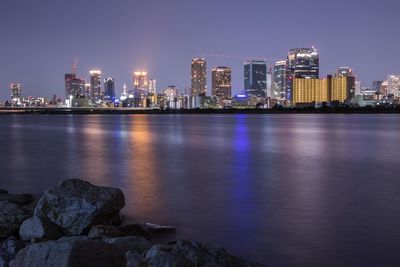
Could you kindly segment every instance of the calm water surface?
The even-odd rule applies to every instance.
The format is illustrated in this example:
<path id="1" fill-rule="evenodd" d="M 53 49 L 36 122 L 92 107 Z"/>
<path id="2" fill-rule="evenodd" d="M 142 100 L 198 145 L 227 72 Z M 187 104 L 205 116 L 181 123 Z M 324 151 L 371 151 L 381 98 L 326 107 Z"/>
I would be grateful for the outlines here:
<path id="1" fill-rule="evenodd" d="M 66 178 L 83 178 L 97 184 L 123 188 L 128 203 L 124 211 L 129 220 L 142 220 L 174 225 L 178 230 L 178 237 L 220 244 L 233 253 L 274 266 L 400 266 L 400 116 L 393 115 L 120 115 L 42 116 L 0 116 L 0 186 L 14 192 L 32 192 L 38 196 L 46 188 Z"/>

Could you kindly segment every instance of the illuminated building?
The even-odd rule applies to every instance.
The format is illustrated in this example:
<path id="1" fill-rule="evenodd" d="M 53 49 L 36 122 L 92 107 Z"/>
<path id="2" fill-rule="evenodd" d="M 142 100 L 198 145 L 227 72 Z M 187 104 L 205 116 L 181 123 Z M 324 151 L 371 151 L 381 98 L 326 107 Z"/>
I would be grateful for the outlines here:
<path id="1" fill-rule="evenodd" d="M 64 78 L 65 80 L 65 98 L 68 99 L 70 95 L 74 95 L 73 94 L 71 86 L 72 80 L 76 78 L 76 74 L 71 73 L 69 74 L 65 74 Z"/>
<path id="2" fill-rule="evenodd" d="M 400 75 L 389 75 L 387 79 L 388 88 L 387 91 L 388 95 L 392 95 L 395 97 L 400 97 Z"/>
<path id="3" fill-rule="evenodd" d="M 285 98 L 285 89 L 286 69 L 286 60 L 282 60 L 280 61 L 275 62 L 273 72 L 273 91 L 272 98 L 280 100 L 284 100 Z"/>
<path id="4" fill-rule="evenodd" d="M 313 47 L 309 48 L 296 48 L 289 50 L 286 65 L 286 80 L 285 82 L 286 98 L 288 101 L 292 101 L 293 80 L 301 78 L 315 79 L 319 79 L 319 56 L 317 50 Z"/>
<path id="5" fill-rule="evenodd" d="M 380 88 L 380 92 L 383 96 L 387 96 L 388 94 L 388 83 L 387 81 L 383 81 Z"/>
<path id="6" fill-rule="evenodd" d="M 19 83 L 11 83 L 10 86 L 11 95 L 11 99 L 12 105 L 16 106 L 17 105 L 21 105 L 22 93 L 21 84 Z"/>
<path id="7" fill-rule="evenodd" d="M 373 81 L 372 84 L 372 90 L 378 92 L 380 92 L 381 86 L 383 82 L 384 81 Z"/>
<path id="8" fill-rule="evenodd" d="M 115 97 L 115 83 L 114 78 L 109 77 L 111 78 L 106 78 L 104 81 L 104 93 L 105 99 L 110 100 L 114 99 Z"/>
<path id="9" fill-rule="evenodd" d="M 133 76 L 134 88 L 136 90 L 144 91 L 147 93 L 149 89 L 149 82 L 147 74 L 147 72 L 134 72 Z"/>
<path id="10" fill-rule="evenodd" d="M 332 82 L 331 91 L 330 101 L 336 101 L 343 102 L 341 103 L 347 102 L 352 99 L 355 95 L 355 77 L 353 76 L 343 76 L 339 77 L 336 77 L 332 78 Z"/>
<path id="11" fill-rule="evenodd" d="M 85 91 L 86 93 L 85 84 L 85 80 L 80 78 L 75 77 L 74 79 L 70 80 L 70 92 L 69 96 L 78 97 L 85 97 Z"/>
<path id="12" fill-rule="evenodd" d="M 259 97 L 266 97 L 267 93 L 266 94 L 267 86 L 267 64 L 265 60 L 252 60 L 244 63 L 244 89 L 246 95 L 251 95 Z"/>
<path id="13" fill-rule="evenodd" d="M 101 94 L 101 74 L 102 74 L 100 70 L 92 70 L 89 72 L 90 76 L 90 85 L 92 102 L 97 102 L 100 100 Z"/>
<path id="14" fill-rule="evenodd" d="M 293 84 L 293 93 L 292 104 L 294 105 L 305 104 L 309 104 L 317 102 L 329 102 L 328 93 L 328 79 L 322 79 L 300 78 L 295 78 Z"/>
<path id="15" fill-rule="evenodd" d="M 205 96 L 207 93 L 207 64 L 205 59 L 203 58 L 196 58 L 192 60 L 191 67 L 191 92 L 192 96 Z"/>
<path id="16" fill-rule="evenodd" d="M 335 72 L 335 77 L 343 77 L 354 76 L 353 73 L 353 72 L 352 68 L 348 67 L 338 67 L 336 73 Z"/>
<path id="17" fill-rule="evenodd" d="M 156 83 L 157 83 L 155 79 L 150 79 L 149 82 L 149 93 L 155 95 L 157 94 L 157 90 Z"/>
<path id="18" fill-rule="evenodd" d="M 163 93 L 164 93 L 165 98 L 167 102 L 174 101 L 174 99 L 178 98 L 178 91 L 175 85 L 171 85 L 166 88 Z"/>
<path id="19" fill-rule="evenodd" d="M 221 100 L 226 100 L 231 98 L 231 69 L 227 67 L 217 67 L 212 69 L 212 96 L 217 96 L 221 102 Z"/>

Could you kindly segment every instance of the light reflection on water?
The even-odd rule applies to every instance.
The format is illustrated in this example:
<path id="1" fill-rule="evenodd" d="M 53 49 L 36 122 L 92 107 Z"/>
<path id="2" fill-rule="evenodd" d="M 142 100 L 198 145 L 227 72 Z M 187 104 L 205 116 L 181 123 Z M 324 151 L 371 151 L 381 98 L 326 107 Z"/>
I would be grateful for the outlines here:
<path id="1" fill-rule="evenodd" d="M 177 226 L 179 237 L 221 244 L 233 253 L 267 263 L 271 266 L 400 266 L 400 256 L 397 251 L 400 240 L 400 179 L 398 179 L 400 142 L 400 123 L 398 115 L 166 115 L 100 116 L 0 116 L 0 186 L 15 192 L 33 192 L 38 195 L 46 188 L 66 178 L 84 178 L 94 183 L 119 187 L 124 191 L 127 202 L 124 212 L 129 220 L 144 220 Z"/>

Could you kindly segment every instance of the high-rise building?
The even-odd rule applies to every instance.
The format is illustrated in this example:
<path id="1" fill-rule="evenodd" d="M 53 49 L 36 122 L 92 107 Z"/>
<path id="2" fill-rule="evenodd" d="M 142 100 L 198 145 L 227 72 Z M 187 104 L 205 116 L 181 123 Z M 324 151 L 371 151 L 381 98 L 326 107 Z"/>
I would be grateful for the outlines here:
<path id="1" fill-rule="evenodd" d="M 155 95 L 157 94 L 157 81 L 154 79 L 150 79 L 149 82 L 149 93 Z"/>
<path id="2" fill-rule="evenodd" d="M 388 83 L 387 81 L 383 81 L 380 88 L 380 92 L 383 96 L 387 96 L 388 94 Z"/>
<path id="3" fill-rule="evenodd" d="M 22 92 L 21 85 L 20 83 L 11 83 L 10 85 L 10 89 L 12 105 L 21 105 L 22 96 Z"/>
<path id="4" fill-rule="evenodd" d="M 77 97 L 83 97 L 86 95 L 85 80 L 80 78 L 75 77 L 75 78 L 70 81 L 70 96 Z"/>
<path id="5" fill-rule="evenodd" d="M 149 83 L 148 76 L 147 72 L 134 72 L 133 76 L 134 88 L 136 90 L 145 91 L 147 94 L 149 87 Z"/>
<path id="6" fill-rule="evenodd" d="M 92 70 L 89 72 L 90 76 L 90 82 L 91 94 L 92 102 L 97 102 L 100 100 L 101 96 L 101 74 L 102 74 L 100 70 Z"/>
<path id="7" fill-rule="evenodd" d="M 355 95 L 355 77 L 353 76 L 342 76 L 338 77 L 333 77 L 332 80 L 331 90 L 330 101 L 338 101 L 343 103 L 346 102 L 350 101 Z"/>
<path id="8" fill-rule="evenodd" d="M 380 91 L 383 81 L 373 81 L 372 84 L 372 90 L 377 92 L 381 92 Z"/>
<path id="9" fill-rule="evenodd" d="M 265 60 L 252 60 L 244 63 L 244 88 L 246 95 L 250 95 L 260 97 L 266 97 L 267 93 L 266 94 L 267 86 L 267 64 Z"/>
<path id="10" fill-rule="evenodd" d="M 231 98 L 231 92 L 232 88 L 231 83 L 231 69 L 227 67 L 226 67 L 218 66 L 220 67 L 213 68 L 212 71 L 212 96 L 216 96 L 221 100 L 226 100 Z"/>
<path id="11" fill-rule="evenodd" d="M 335 74 L 335 77 L 343 77 L 354 76 L 353 73 L 353 72 L 352 68 L 348 67 L 338 67 Z"/>
<path id="12" fill-rule="evenodd" d="M 76 78 L 76 74 L 70 73 L 69 74 L 65 74 L 64 78 L 65 80 L 65 98 L 67 99 L 73 94 L 71 86 L 72 80 Z"/>
<path id="13" fill-rule="evenodd" d="M 328 79 L 315 79 L 295 78 L 293 84 L 293 94 L 292 103 L 293 105 L 310 104 L 314 102 L 325 102 L 329 101 L 328 91 Z"/>
<path id="14" fill-rule="evenodd" d="M 357 80 L 359 81 L 355 81 L 355 95 L 361 95 L 362 84 L 361 81 Z"/>
<path id="15" fill-rule="evenodd" d="M 195 58 L 192 60 L 191 67 L 191 92 L 192 96 L 205 96 L 207 93 L 207 64 L 205 59 L 203 58 Z"/>
<path id="16" fill-rule="evenodd" d="M 104 93 L 105 99 L 110 100 L 115 99 L 115 83 L 114 78 L 110 77 L 104 80 Z"/>
<path id="17" fill-rule="evenodd" d="M 313 47 L 309 48 L 297 48 L 291 49 L 288 53 L 286 69 L 286 80 L 285 82 L 286 98 L 289 102 L 292 100 L 293 80 L 301 78 L 318 79 L 319 77 L 319 56 L 317 50 Z"/>
<path id="18" fill-rule="evenodd" d="M 285 92 L 286 72 L 286 60 L 283 60 L 275 62 L 273 72 L 273 93 L 272 98 L 280 100 L 284 100 L 285 98 Z"/>
<path id="19" fill-rule="evenodd" d="M 400 97 L 400 75 L 389 75 L 387 79 L 388 87 L 388 94 L 396 97 Z"/>

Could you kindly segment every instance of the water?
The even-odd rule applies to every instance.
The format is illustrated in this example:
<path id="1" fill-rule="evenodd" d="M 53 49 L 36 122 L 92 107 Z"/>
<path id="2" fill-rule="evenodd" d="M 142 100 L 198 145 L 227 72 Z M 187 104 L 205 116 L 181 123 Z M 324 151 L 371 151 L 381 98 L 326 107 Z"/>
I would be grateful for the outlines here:
<path id="1" fill-rule="evenodd" d="M 13 192 L 32 192 L 38 196 L 45 189 L 67 178 L 84 178 L 96 184 L 121 187 L 128 202 L 124 211 L 129 220 L 142 220 L 177 226 L 178 237 L 220 244 L 235 254 L 273 266 L 400 266 L 400 117 L 396 115 L 160 115 L 0 116 L 0 187 Z"/>

